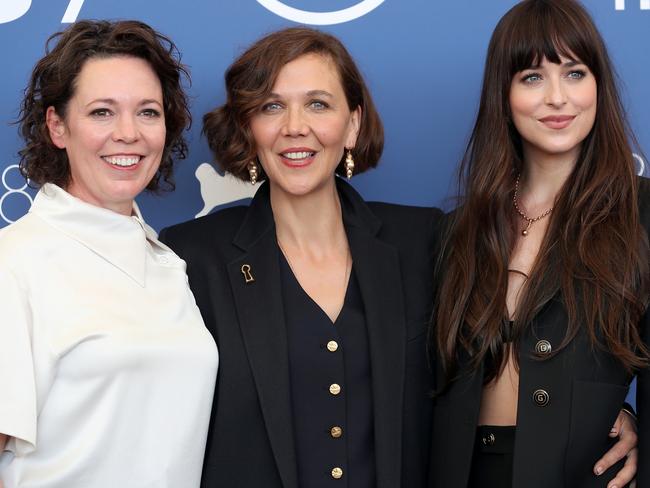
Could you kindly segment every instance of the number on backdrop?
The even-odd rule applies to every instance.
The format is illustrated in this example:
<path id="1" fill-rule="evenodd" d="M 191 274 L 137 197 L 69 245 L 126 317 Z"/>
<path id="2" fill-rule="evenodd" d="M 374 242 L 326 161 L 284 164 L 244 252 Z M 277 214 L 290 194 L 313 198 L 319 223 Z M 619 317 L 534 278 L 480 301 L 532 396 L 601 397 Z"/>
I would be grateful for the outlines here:
<path id="1" fill-rule="evenodd" d="M 70 0 L 67 8 L 61 21 L 63 23 L 71 23 L 75 22 L 78 16 L 83 4 L 85 0 Z"/>
<path id="2" fill-rule="evenodd" d="M 333 11 L 315 12 L 292 7 L 279 0 L 255 0 L 262 6 L 279 16 L 295 22 L 314 25 L 332 25 L 351 21 L 367 14 L 382 4 L 385 0 L 362 0 L 349 7 Z M 30 9 L 32 0 L 4 0 L 0 5 L 0 23 L 11 22 L 20 18 Z M 70 0 L 61 20 L 62 23 L 74 23 L 78 17 L 85 0 Z M 624 0 L 617 0 L 617 9 L 620 2 L 624 4 Z M 650 3 L 650 0 L 640 0 L 646 2 Z"/>
<path id="3" fill-rule="evenodd" d="M 20 18 L 28 12 L 31 6 L 32 0 L 3 0 L 0 4 L 0 24 L 14 21 Z M 61 21 L 63 23 L 71 23 L 75 22 L 85 0 L 70 0 Z"/>
<path id="4" fill-rule="evenodd" d="M 28 186 L 28 182 L 18 187 L 14 187 L 7 182 L 7 176 L 10 171 L 19 169 L 18 165 L 14 164 L 6 167 L 2 174 L 1 180 L 4 192 L 0 198 L 0 219 L 9 224 L 15 221 L 5 214 L 3 207 L 7 198 L 18 195 L 27 199 L 30 206 L 33 202 L 31 195 L 26 190 Z"/>

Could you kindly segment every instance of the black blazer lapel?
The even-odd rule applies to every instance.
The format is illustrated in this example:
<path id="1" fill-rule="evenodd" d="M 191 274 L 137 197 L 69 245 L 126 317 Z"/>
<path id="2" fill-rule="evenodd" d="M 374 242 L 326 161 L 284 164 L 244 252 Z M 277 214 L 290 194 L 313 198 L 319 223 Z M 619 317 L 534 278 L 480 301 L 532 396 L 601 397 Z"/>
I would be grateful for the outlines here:
<path id="1" fill-rule="evenodd" d="M 378 488 L 392 488 L 401 485 L 402 433 L 406 338 L 405 311 L 402 294 L 398 250 L 376 238 L 381 223 L 349 185 L 338 184 L 349 243 L 365 309 L 370 348 L 373 394 L 376 465 Z"/>
<path id="2" fill-rule="evenodd" d="M 298 488 L 295 447 L 292 424 L 292 413 L 290 393 L 290 383 L 287 342 L 280 284 L 279 255 L 268 197 L 268 188 L 263 187 L 259 191 L 233 244 L 244 250 L 243 254 L 228 265 L 228 272 L 242 335 L 257 389 L 261 408 L 273 452 L 284 488 Z"/>

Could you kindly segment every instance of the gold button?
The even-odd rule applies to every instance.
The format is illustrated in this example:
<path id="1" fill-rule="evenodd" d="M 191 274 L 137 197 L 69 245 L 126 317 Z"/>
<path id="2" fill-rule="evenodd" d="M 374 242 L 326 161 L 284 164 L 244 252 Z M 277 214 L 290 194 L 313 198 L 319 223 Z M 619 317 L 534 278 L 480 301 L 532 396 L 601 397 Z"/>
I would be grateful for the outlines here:
<path id="1" fill-rule="evenodd" d="M 340 468 L 338 467 L 334 467 L 331 472 L 331 476 L 335 479 L 340 479 L 343 475 L 343 470 Z"/>
<path id="2" fill-rule="evenodd" d="M 338 438 L 342 436 L 342 428 L 338 426 L 333 426 L 330 430 L 331 437 L 334 438 Z"/>
<path id="3" fill-rule="evenodd" d="M 329 388 L 329 392 L 333 395 L 337 395 L 340 393 L 341 389 L 340 385 L 339 385 L 335 383 L 333 384 L 331 384 Z"/>
<path id="4" fill-rule="evenodd" d="M 338 343 L 337 342 L 332 340 L 327 343 L 327 347 L 328 351 L 333 352 L 337 351 L 338 347 Z"/>

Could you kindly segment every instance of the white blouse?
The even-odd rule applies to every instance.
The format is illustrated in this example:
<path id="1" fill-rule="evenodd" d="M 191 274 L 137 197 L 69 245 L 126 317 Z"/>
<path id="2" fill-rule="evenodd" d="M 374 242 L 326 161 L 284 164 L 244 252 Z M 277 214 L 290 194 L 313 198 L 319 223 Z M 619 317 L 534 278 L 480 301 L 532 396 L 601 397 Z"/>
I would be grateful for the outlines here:
<path id="1" fill-rule="evenodd" d="M 204 325 L 188 285 L 184 262 L 156 238 L 155 232 L 144 223 L 136 206 L 131 218 L 80 201 L 53 184 L 41 188 L 28 215 L 0 231 L 0 432 L 10 436 L 0 467 L 0 477 L 8 488 L 193 488 L 199 486 L 218 361 L 217 347 Z"/>

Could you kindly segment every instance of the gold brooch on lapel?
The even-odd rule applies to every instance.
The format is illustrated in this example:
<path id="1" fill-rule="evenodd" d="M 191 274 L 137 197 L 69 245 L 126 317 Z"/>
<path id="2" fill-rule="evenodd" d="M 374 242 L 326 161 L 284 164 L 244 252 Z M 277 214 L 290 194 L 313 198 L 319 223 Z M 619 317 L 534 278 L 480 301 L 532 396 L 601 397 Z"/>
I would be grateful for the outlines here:
<path id="1" fill-rule="evenodd" d="M 241 271 L 244 276 L 245 282 L 247 284 L 255 281 L 255 280 L 252 275 L 251 270 L 251 266 L 248 264 L 243 264 L 241 267 Z"/>

